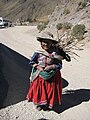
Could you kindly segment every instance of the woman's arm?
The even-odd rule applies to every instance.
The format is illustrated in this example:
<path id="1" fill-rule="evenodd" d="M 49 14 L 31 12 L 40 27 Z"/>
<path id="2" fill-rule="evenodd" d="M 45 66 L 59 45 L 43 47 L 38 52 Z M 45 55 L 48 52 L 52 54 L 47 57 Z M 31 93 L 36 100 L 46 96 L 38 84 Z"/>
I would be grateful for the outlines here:
<path id="1" fill-rule="evenodd" d="M 38 63 L 38 57 L 39 53 L 35 52 L 34 52 L 33 56 L 32 56 L 30 61 L 29 64 L 33 67 L 35 67 Z"/>
<path id="2" fill-rule="evenodd" d="M 54 65 L 56 70 L 61 70 L 62 68 L 62 61 L 61 63 L 55 64 Z"/>
<path id="3" fill-rule="evenodd" d="M 58 63 L 59 64 L 54 64 L 46 66 L 44 70 L 47 71 L 54 70 L 58 70 L 62 69 L 62 64 Z"/>
<path id="4" fill-rule="evenodd" d="M 39 53 L 35 52 L 31 58 L 30 62 L 29 63 L 33 68 L 37 68 L 39 71 L 43 71 L 43 68 L 42 67 L 38 65 L 38 59 Z"/>

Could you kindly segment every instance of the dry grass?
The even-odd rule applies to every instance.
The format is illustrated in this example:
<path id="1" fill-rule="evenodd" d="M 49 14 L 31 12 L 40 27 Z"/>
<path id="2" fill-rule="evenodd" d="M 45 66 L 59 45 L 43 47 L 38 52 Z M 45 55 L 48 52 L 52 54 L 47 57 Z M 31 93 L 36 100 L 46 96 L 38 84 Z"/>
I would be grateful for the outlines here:
<path id="1" fill-rule="evenodd" d="M 38 22 L 42 22 L 46 23 L 50 20 L 48 20 L 48 16 L 44 16 L 42 17 L 38 17 L 40 18 L 36 19 Z"/>

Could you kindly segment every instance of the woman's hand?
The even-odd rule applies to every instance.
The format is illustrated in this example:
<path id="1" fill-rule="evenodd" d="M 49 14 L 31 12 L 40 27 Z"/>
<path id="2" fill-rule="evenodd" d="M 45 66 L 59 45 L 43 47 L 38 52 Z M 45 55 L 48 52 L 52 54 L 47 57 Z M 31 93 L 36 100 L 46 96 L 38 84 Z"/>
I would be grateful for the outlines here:
<path id="1" fill-rule="evenodd" d="M 39 65 L 35 63 L 34 65 L 33 63 L 33 68 L 37 67 Z"/>
<path id="2" fill-rule="evenodd" d="M 46 66 L 44 70 L 47 71 L 54 70 L 55 68 L 55 66 L 53 65 L 50 65 Z"/>
<path id="3" fill-rule="evenodd" d="M 38 69 L 40 72 L 43 71 L 43 68 L 37 64 L 33 64 L 33 67 Z"/>
<path id="4" fill-rule="evenodd" d="M 40 72 L 44 70 L 43 69 L 42 67 L 38 65 L 37 68 Z"/>

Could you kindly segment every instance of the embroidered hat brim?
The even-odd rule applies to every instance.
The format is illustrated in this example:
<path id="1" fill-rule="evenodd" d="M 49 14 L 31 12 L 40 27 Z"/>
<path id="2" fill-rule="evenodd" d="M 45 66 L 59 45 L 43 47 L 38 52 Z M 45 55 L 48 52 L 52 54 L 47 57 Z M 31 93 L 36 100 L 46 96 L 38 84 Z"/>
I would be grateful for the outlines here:
<path id="1" fill-rule="evenodd" d="M 55 40 L 53 34 L 47 31 L 45 31 L 40 34 L 39 35 L 38 37 L 37 35 L 37 40 L 41 42 L 43 41 L 44 42 L 50 41 L 55 44 L 59 43 L 57 42 L 59 41 Z"/>
<path id="2" fill-rule="evenodd" d="M 53 39 L 45 38 L 41 37 L 37 37 L 37 40 L 40 42 L 45 42 L 50 41 L 55 44 L 57 44 L 59 42 Z"/>

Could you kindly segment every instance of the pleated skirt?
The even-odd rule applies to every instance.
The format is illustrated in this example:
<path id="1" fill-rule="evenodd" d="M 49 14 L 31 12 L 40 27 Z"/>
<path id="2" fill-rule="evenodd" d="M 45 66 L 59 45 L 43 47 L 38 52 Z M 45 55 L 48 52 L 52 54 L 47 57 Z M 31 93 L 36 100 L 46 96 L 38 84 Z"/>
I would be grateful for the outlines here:
<path id="1" fill-rule="evenodd" d="M 28 92 L 27 97 L 28 102 L 32 102 L 36 105 L 48 105 L 48 106 L 51 110 L 55 102 L 56 103 L 61 104 L 62 92 L 62 80 L 60 71 L 57 71 L 55 75 L 51 78 L 49 80 L 45 80 L 39 76 L 30 84 L 30 87 Z"/>

